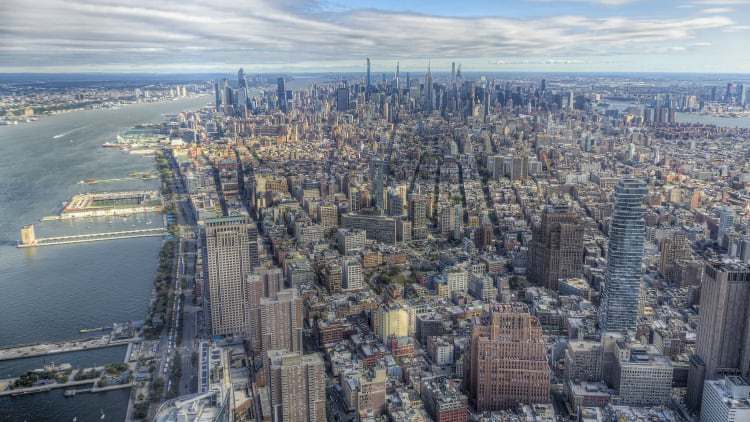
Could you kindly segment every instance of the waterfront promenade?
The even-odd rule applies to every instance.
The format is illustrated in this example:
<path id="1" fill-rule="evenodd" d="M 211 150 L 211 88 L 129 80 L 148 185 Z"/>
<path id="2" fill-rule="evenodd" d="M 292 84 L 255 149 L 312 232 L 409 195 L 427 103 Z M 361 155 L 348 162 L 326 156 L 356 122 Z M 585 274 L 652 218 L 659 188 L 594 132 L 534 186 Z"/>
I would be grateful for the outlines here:
<path id="1" fill-rule="evenodd" d="M 76 351 L 128 345 L 133 339 L 119 340 L 111 340 L 109 335 L 100 337 L 41 343 L 0 347 L 0 361 L 17 359 Z"/>

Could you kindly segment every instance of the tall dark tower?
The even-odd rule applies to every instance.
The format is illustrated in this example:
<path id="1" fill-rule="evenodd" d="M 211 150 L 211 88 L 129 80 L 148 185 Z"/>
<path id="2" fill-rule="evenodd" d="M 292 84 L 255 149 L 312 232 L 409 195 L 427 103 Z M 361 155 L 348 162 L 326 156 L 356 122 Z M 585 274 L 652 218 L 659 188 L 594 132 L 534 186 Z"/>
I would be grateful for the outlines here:
<path id="1" fill-rule="evenodd" d="M 277 94 L 278 108 L 285 113 L 287 112 L 287 102 L 284 77 L 279 77 L 277 81 Z"/>
<path id="2" fill-rule="evenodd" d="M 529 276 L 531 282 L 540 284 L 554 291 L 559 289 L 559 279 L 578 277 L 582 275 L 583 249 L 583 235 L 584 229 L 582 219 L 576 214 L 570 213 L 566 205 L 558 206 L 549 205 L 544 209 L 540 224 L 534 227 L 530 251 Z"/>
<path id="3" fill-rule="evenodd" d="M 642 270 L 643 246 L 645 235 L 644 207 L 643 202 L 648 190 L 646 183 L 640 179 L 622 178 L 615 187 L 615 203 L 614 212 L 609 231 L 609 248 L 607 254 L 607 267 L 605 273 L 605 285 L 600 317 L 602 330 L 623 333 L 634 332 L 637 326 L 638 308 Z"/>
<path id="4" fill-rule="evenodd" d="M 366 91 L 365 96 L 366 101 L 370 102 L 371 90 L 371 65 L 369 57 L 366 60 L 367 68 L 367 72 Z"/>
<path id="5" fill-rule="evenodd" d="M 742 262 L 727 262 L 716 261 L 706 263 L 701 287 L 700 310 L 697 331 L 695 353 L 690 359 L 688 382 L 687 407 L 692 410 L 700 409 L 703 395 L 704 381 L 720 379 L 725 375 L 740 375 L 747 379 L 750 374 L 750 312 L 747 305 L 750 301 L 750 268 Z"/>

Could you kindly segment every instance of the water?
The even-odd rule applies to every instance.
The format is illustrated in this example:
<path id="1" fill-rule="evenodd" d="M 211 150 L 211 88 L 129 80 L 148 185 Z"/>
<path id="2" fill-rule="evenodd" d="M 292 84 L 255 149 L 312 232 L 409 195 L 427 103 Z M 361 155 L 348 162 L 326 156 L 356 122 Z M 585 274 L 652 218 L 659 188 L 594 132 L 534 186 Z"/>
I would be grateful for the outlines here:
<path id="1" fill-rule="evenodd" d="M 140 123 L 156 123 L 162 120 L 162 114 L 198 108 L 211 99 L 204 97 L 172 102 L 132 105 L 113 110 L 90 110 L 45 117 L 36 122 L 11 126 L 0 126 L 0 284 L 0 345 L 6 345 L 76 338 L 79 330 L 145 318 L 161 242 L 160 238 L 144 238 L 22 249 L 15 248 L 23 224 L 34 223 L 38 237 L 159 227 L 163 223 L 159 215 L 120 218 L 106 218 L 40 222 L 41 217 L 55 214 L 61 203 L 76 193 L 101 191 L 158 189 L 158 180 L 89 185 L 76 183 L 89 178 L 104 179 L 128 177 L 129 171 L 153 171 L 155 160 L 100 147 L 102 143 L 112 140 L 118 132 Z M 12 398 L 0 397 L 0 421 L 69 420 L 78 415 L 78 421 L 98 419 L 102 406 L 109 420 L 123 420 L 129 390 L 65 399 L 61 388 L 47 393 Z M 124 359 L 122 347 L 46 357 L 60 363 L 66 362 L 83 367 Z M 0 379 L 40 366 L 42 358 L 0 363 Z"/>
<path id="2" fill-rule="evenodd" d="M 744 117 L 732 118 L 707 115 L 703 115 L 696 113 L 675 112 L 675 121 L 678 123 L 693 123 L 711 125 L 733 128 L 750 128 L 750 117 Z M 624 110 L 631 107 L 639 109 L 641 114 L 644 106 L 623 101 L 607 100 L 606 102 L 611 109 Z"/>

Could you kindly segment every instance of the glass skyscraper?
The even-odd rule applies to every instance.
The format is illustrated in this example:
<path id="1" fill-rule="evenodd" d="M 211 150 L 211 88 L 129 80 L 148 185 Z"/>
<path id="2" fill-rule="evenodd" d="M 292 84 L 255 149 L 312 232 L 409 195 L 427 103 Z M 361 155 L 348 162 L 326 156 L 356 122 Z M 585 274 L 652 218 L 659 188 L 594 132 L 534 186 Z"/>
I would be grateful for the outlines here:
<path id="1" fill-rule="evenodd" d="M 644 198 L 648 191 L 646 183 L 640 179 L 624 178 L 619 181 L 615 188 L 615 208 L 609 231 L 609 245 L 607 257 L 607 268 L 605 274 L 605 285 L 601 313 L 601 327 L 603 331 L 627 333 L 635 331 L 638 314 L 638 304 L 642 271 L 641 266 L 645 233 L 643 216 L 646 210 L 643 204 Z"/>

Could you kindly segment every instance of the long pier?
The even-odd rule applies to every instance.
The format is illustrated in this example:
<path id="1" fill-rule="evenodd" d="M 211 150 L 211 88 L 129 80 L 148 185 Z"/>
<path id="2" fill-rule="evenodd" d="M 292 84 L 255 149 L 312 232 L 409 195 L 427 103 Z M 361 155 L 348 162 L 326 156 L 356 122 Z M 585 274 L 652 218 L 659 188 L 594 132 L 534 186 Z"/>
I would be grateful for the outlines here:
<path id="1" fill-rule="evenodd" d="M 52 342 L 21 345 L 7 346 L 0 347 L 0 361 L 19 359 L 75 351 L 120 346 L 124 346 L 130 343 L 133 339 L 121 340 L 110 340 L 108 334 L 107 336 Z"/>
<path id="2" fill-rule="evenodd" d="M 24 248 L 40 246 L 45 246 L 69 244 L 90 242 L 108 240 L 148 237 L 155 237 L 167 234 L 166 230 L 162 228 L 152 228 L 148 229 L 142 229 L 122 231 L 65 236 L 44 238 L 36 238 L 32 241 L 28 243 L 21 242 L 16 246 L 19 248 Z"/>

